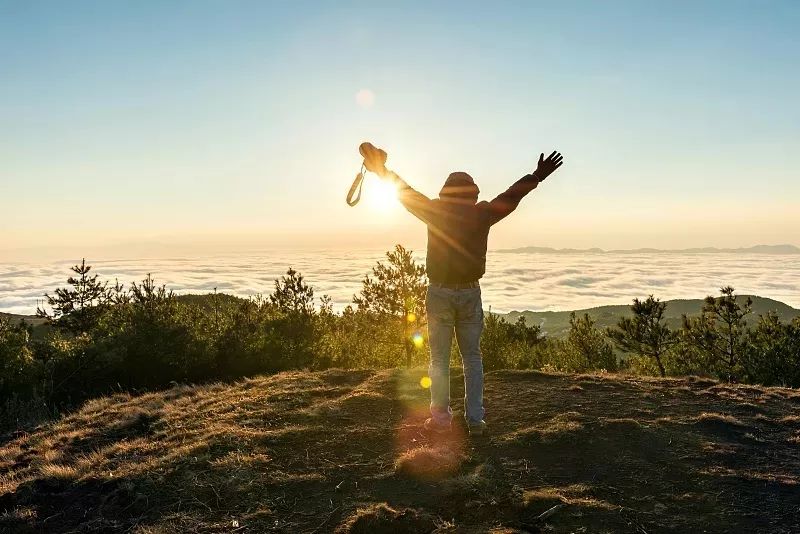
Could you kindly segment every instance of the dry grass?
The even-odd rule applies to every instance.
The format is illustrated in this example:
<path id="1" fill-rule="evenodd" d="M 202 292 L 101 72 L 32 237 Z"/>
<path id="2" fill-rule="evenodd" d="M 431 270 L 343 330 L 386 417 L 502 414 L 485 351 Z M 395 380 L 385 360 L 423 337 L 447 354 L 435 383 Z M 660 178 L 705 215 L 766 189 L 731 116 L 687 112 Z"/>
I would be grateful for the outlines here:
<path id="1" fill-rule="evenodd" d="M 780 417 L 779 422 L 782 424 L 792 426 L 800 426 L 800 415 L 792 415 L 788 416 Z"/>
<path id="2" fill-rule="evenodd" d="M 531 439 L 545 441 L 552 441 L 559 438 L 563 438 L 584 428 L 583 417 L 578 412 L 566 412 L 557 415 L 538 425 L 520 429 L 509 433 L 504 436 L 504 440 L 526 440 Z"/>
<path id="3" fill-rule="evenodd" d="M 543 504 L 546 506 L 552 506 L 554 501 L 572 505 L 578 505 L 584 507 L 599 508 L 607 510 L 612 510 L 620 508 L 604 501 L 594 498 L 590 495 L 591 487 L 584 484 L 575 484 L 562 487 L 542 487 L 526 490 L 522 496 L 522 505 L 529 508 L 534 507 L 542 508 Z"/>
<path id="4" fill-rule="evenodd" d="M 427 413 L 428 392 L 419 386 L 420 371 L 331 371 L 317 373 L 293 372 L 223 384 L 185 386 L 139 395 L 118 394 L 91 400 L 80 409 L 31 432 L 8 439 L 0 448 L 0 532 L 132 532 L 142 534 L 182 532 L 505 532 L 536 531 L 571 532 L 768 531 L 776 524 L 785 532 L 800 531 L 796 510 L 800 503 L 800 418 L 797 414 L 797 394 L 789 390 L 724 385 L 701 378 L 675 379 L 505 371 L 487 375 L 486 392 L 490 436 L 470 440 L 458 424 L 450 436 L 432 436 L 420 430 Z M 455 372 L 450 385 L 459 422 L 463 377 Z M 568 504 L 543 525 L 530 522 L 555 502 Z"/>
<path id="5" fill-rule="evenodd" d="M 422 480 L 439 480 L 453 475 L 458 472 L 464 459 L 461 454 L 447 447 L 427 447 L 423 446 L 402 453 L 395 462 L 395 472 L 400 475 Z"/>
<path id="6" fill-rule="evenodd" d="M 44 478 L 62 481 L 73 481 L 77 479 L 79 474 L 78 470 L 71 466 L 48 463 L 39 467 L 39 475 Z"/>
<path id="7" fill-rule="evenodd" d="M 702 412 L 696 419 L 697 422 L 706 423 L 720 423 L 740 427 L 746 426 L 743 422 L 735 417 L 725 414 L 709 412 Z"/>
<path id="8" fill-rule="evenodd" d="M 397 510 L 384 503 L 358 509 L 336 529 L 336 533 L 369 534 L 414 534 L 422 532 L 431 532 L 437 530 L 437 522 L 431 517 L 409 508 Z"/>

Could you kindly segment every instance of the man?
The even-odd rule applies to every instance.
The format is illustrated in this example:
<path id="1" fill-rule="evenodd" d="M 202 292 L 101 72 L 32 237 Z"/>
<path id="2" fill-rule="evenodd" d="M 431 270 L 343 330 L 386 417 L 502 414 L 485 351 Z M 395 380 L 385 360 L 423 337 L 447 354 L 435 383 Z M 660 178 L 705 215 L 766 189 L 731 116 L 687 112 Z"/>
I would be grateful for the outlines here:
<path id="1" fill-rule="evenodd" d="M 427 225 L 428 233 L 426 271 L 430 282 L 426 299 L 430 351 L 431 417 L 425 421 L 425 428 L 432 431 L 449 431 L 451 424 L 449 365 L 452 339 L 455 334 L 462 359 L 465 383 L 465 417 L 470 434 L 483 434 L 485 430 L 483 399 L 483 371 L 480 340 L 484 320 L 479 279 L 484 275 L 489 228 L 512 212 L 523 198 L 562 164 L 562 155 L 555 151 L 545 159 L 542 152 L 536 170 L 517 181 L 506 191 L 489 202 L 477 202 L 479 189 L 470 175 L 462 171 L 450 174 L 436 199 L 431 199 L 413 189 L 395 173 L 385 168 L 387 153 L 365 142 L 360 149 L 367 169 L 395 183 L 402 205 Z"/>

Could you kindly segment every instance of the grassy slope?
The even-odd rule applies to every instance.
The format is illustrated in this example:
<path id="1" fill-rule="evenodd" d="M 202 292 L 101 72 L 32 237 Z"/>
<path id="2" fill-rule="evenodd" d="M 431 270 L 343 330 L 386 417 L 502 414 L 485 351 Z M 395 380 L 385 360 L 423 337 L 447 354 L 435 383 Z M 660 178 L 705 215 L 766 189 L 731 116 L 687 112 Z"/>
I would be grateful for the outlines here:
<path id="1" fill-rule="evenodd" d="M 34 315 L 25 315 L 11 314 L 3 312 L 0 312 L 0 318 L 7 319 L 14 323 L 24 320 L 28 323 L 34 326 L 38 326 L 43 324 L 47 321 Z"/>
<path id="2" fill-rule="evenodd" d="M 515 311 L 504 315 L 509 321 L 515 321 L 521 316 L 525 316 L 528 325 L 540 325 L 546 334 L 560 337 L 568 333 L 570 312 L 566 311 L 550 312 Z M 767 298 L 755 296 L 751 296 L 753 303 L 752 307 L 753 313 L 747 321 L 752 324 L 756 323 L 759 315 L 764 315 L 769 311 L 776 312 L 782 321 L 790 321 L 795 317 L 800 316 L 800 311 L 782 302 Z M 681 326 L 683 314 L 694 316 L 699 314 L 703 305 L 703 299 L 693 299 L 689 300 L 668 300 L 665 314 L 665 318 L 669 326 L 676 329 Z M 630 305 L 610 305 L 575 311 L 580 315 L 587 313 L 603 328 L 613 326 L 617 323 L 620 316 L 630 316 Z M 743 299 L 747 296 L 740 296 L 739 299 Z"/>
<path id="3" fill-rule="evenodd" d="M 487 374 L 486 396 L 491 436 L 468 440 L 459 426 L 450 437 L 430 437 L 419 430 L 426 412 L 427 392 L 417 385 L 422 371 L 331 371 L 316 373 L 287 373 L 228 384 L 176 388 L 134 397 L 123 394 L 89 401 L 76 413 L 7 441 L 0 450 L 0 531 L 7 532 L 360 532 L 533 532 L 543 529 L 554 532 L 798 532 L 800 523 L 800 392 L 784 389 L 721 385 L 706 380 L 652 379 L 590 375 L 578 376 L 506 371 Z M 568 504 L 543 523 L 534 518 L 557 503 Z M 453 373 L 453 399 L 463 395 L 461 375 Z"/>

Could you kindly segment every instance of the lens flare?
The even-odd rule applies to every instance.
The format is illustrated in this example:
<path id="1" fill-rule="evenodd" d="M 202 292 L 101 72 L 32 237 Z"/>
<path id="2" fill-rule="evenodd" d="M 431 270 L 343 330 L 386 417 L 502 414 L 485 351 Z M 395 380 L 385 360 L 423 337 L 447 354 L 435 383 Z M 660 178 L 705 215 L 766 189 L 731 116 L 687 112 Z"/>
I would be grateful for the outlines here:
<path id="1" fill-rule="evenodd" d="M 415 322 L 417 318 L 415 314 L 413 312 L 409 312 L 407 316 L 407 320 L 410 324 L 411 323 Z"/>
<path id="2" fill-rule="evenodd" d="M 422 334 L 418 332 L 412 336 L 412 341 L 417 348 L 421 348 L 424 343 L 424 339 Z"/>
<path id="3" fill-rule="evenodd" d="M 372 211 L 383 214 L 388 214 L 399 211 L 397 197 L 397 189 L 395 185 L 387 180 L 375 179 L 371 179 L 364 187 L 364 201 Z"/>
<path id="4" fill-rule="evenodd" d="M 361 107 L 366 109 L 372 107 L 375 101 L 375 93 L 369 89 L 364 88 L 358 91 L 355 96 L 356 103 Z"/>
<path id="5" fill-rule="evenodd" d="M 432 382 L 429 376 L 423 376 L 420 380 L 420 386 L 425 389 L 431 388 L 430 387 Z"/>

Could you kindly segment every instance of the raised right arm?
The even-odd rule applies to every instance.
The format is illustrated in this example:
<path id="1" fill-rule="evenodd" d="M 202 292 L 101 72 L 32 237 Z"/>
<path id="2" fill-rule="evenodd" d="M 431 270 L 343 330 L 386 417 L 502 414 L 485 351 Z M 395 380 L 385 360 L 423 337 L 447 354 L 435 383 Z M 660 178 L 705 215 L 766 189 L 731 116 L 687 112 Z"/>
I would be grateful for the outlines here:
<path id="1" fill-rule="evenodd" d="M 433 209 L 432 200 L 423 194 L 412 188 L 409 184 L 393 171 L 387 169 L 381 176 L 385 179 L 389 180 L 395 185 L 398 194 L 398 198 L 404 207 L 411 213 L 424 222 L 428 223 L 430 220 L 430 215 Z"/>
<path id="2" fill-rule="evenodd" d="M 408 211 L 424 222 L 428 223 L 433 209 L 433 201 L 411 187 L 398 175 L 386 167 L 387 153 L 368 142 L 363 142 L 358 149 L 364 158 L 364 165 L 367 170 L 375 173 L 382 178 L 391 181 L 397 189 L 399 200 Z"/>

